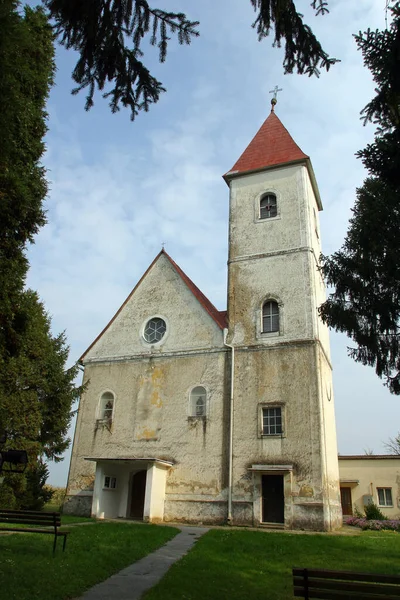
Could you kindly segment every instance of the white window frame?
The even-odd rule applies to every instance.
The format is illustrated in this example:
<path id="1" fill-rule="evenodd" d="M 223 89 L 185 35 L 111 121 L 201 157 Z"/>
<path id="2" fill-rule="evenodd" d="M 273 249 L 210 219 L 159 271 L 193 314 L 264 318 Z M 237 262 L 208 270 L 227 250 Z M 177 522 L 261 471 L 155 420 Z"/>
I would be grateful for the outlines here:
<path id="1" fill-rule="evenodd" d="M 376 489 L 378 501 L 378 506 L 387 507 L 393 507 L 393 499 L 392 488 L 390 487 L 377 487 Z M 383 493 L 384 498 L 384 502 L 383 505 L 380 501 L 380 496 L 379 492 L 382 491 Z M 388 501 L 388 495 L 390 495 L 390 504 Z"/>
<path id="2" fill-rule="evenodd" d="M 284 405 L 280 404 L 261 404 L 259 407 L 259 427 L 260 437 L 265 438 L 281 438 L 285 437 L 285 409 Z M 277 433 L 266 433 L 264 430 L 264 411 L 271 410 L 275 410 L 280 409 L 280 417 L 281 423 L 280 425 L 281 431 Z"/>
<path id="3" fill-rule="evenodd" d="M 281 312 L 279 303 L 276 299 L 272 298 L 269 298 L 264 301 L 261 308 L 261 333 L 264 335 L 275 334 L 275 335 L 280 333 L 280 324 Z M 275 304 L 277 308 L 278 326 L 278 327 L 279 328 L 268 331 L 264 331 L 264 307 L 268 304 Z M 272 318 L 275 314 L 271 314 L 271 324 L 272 322 Z"/>
<path id="4" fill-rule="evenodd" d="M 268 293 L 261 299 L 255 309 L 256 339 L 263 343 L 273 343 L 275 342 L 269 338 L 275 338 L 284 335 L 284 305 L 281 299 L 274 293 Z M 269 302 L 277 302 L 279 313 L 279 329 L 271 332 L 263 332 L 263 306 Z"/>
<path id="5" fill-rule="evenodd" d="M 193 419 L 193 418 L 202 419 L 207 417 L 208 409 L 208 392 L 205 386 L 201 385 L 196 385 L 190 390 L 189 395 L 189 417 Z M 197 411 L 199 399 L 204 396 L 203 409 L 202 413 L 200 415 Z M 200 389 L 204 391 L 204 394 L 199 392 L 195 394 L 195 390 L 200 390 Z"/>
<path id="6" fill-rule="evenodd" d="M 117 489 L 117 476 L 105 475 L 104 477 L 103 488 L 104 490 L 108 490 L 112 491 L 116 489 Z"/>

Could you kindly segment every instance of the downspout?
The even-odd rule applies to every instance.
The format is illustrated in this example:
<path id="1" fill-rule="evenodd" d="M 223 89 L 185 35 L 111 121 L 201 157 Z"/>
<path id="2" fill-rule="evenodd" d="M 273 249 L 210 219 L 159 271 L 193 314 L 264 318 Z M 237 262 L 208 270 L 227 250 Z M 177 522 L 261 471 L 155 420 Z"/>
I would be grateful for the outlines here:
<path id="1" fill-rule="evenodd" d="M 228 492 L 228 511 L 227 524 L 232 524 L 233 519 L 232 514 L 233 477 L 233 423 L 234 401 L 234 373 L 235 351 L 234 347 L 226 342 L 228 330 L 224 328 L 224 345 L 231 349 L 231 366 L 230 389 L 230 408 L 229 431 L 229 461 Z"/>
<path id="2" fill-rule="evenodd" d="M 330 498 L 330 493 L 328 475 L 328 468 L 327 461 L 328 455 L 327 448 L 326 433 L 325 410 L 324 404 L 325 400 L 324 395 L 321 384 L 321 370 L 319 367 L 318 384 L 318 392 L 322 415 L 322 429 L 321 434 L 323 438 L 324 466 L 325 488 L 327 496 L 327 500 L 329 517 L 329 530 L 332 531 L 332 510 Z M 315 344 L 315 354 L 316 366 L 320 367 L 320 359 L 317 344 Z"/>

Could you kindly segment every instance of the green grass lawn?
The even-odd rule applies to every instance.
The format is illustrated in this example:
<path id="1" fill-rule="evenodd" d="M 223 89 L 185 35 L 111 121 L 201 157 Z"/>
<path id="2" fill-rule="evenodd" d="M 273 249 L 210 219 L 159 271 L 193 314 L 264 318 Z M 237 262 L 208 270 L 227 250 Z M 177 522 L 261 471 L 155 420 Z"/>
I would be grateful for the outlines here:
<path id="1" fill-rule="evenodd" d="M 31 534 L 10 534 L 0 535 L 0 583 L 1 597 L 8 600 L 62 600 L 79 597 L 85 590 L 153 551 L 164 544 L 179 531 L 170 527 L 158 527 L 153 525 L 122 523 L 94 523 L 85 525 L 72 527 L 67 542 L 66 551 L 62 553 L 62 540 L 58 539 L 56 555 L 52 556 L 53 537 L 49 535 Z"/>
<path id="2" fill-rule="evenodd" d="M 293 566 L 354 570 L 383 573 L 400 574 L 400 534 L 393 532 L 363 532 L 358 536 L 312 535 L 239 531 L 212 530 L 199 540 L 191 552 L 172 567 L 160 583 L 145 595 L 146 600 L 261 600 L 282 600 L 293 599 L 292 577 L 291 570 Z"/>

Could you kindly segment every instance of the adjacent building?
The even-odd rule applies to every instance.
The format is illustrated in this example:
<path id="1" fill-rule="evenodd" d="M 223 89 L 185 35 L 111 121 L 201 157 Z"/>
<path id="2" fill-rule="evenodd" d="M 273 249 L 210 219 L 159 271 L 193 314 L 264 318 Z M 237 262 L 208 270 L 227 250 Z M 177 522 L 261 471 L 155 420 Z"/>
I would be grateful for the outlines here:
<path id="1" fill-rule="evenodd" d="M 357 455 L 347 456 L 339 455 L 339 462 L 341 502 L 344 516 L 354 515 L 355 509 L 362 513 L 365 506 L 372 502 L 378 506 L 384 515 L 390 518 L 398 518 L 400 514 L 400 455 Z"/>

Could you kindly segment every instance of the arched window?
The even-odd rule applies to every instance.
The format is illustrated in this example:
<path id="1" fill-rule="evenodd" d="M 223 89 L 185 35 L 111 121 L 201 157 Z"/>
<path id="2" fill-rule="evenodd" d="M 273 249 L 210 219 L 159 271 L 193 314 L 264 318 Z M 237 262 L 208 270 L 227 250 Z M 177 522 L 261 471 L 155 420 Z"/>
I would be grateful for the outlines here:
<path id="1" fill-rule="evenodd" d="M 201 417 L 206 416 L 206 409 L 207 393 L 204 387 L 200 386 L 196 386 L 198 387 L 193 388 L 190 395 L 190 410 L 191 416 L 196 417 Z"/>
<path id="2" fill-rule="evenodd" d="M 276 301 L 266 301 L 263 306 L 262 313 L 262 332 L 265 333 L 275 332 L 279 331 L 279 309 L 278 305 Z"/>
<path id="3" fill-rule="evenodd" d="M 107 422 L 111 422 L 113 417 L 114 403 L 114 394 L 108 391 L 103 393 L 100 400 L 99 415 L 99 419 Z"/>
<path id="4" fill-rule="evenodd" d="M 265 219 L 277 216 L 277 200 L 275 194 L 266 194 L 261 198 L 260 202 L 260 206 L 259 219 Z"/>

